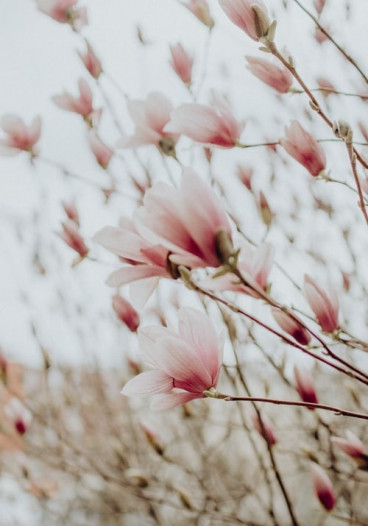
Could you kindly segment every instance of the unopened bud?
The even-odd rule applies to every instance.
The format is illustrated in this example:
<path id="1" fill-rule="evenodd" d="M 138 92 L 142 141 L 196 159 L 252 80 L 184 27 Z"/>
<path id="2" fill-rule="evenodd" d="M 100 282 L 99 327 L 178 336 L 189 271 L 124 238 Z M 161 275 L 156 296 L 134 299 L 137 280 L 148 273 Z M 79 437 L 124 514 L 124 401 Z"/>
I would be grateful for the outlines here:
<path id="1" fill-rule="evenodd" d="M 139 314 L 128 301 L 118 294 L 113 296 L 112 301 L 113 308 L 119 320 L 126 325 L 131 332 L 136 332 L 139 326 L 140 322 Z"/>
<path id="2" fill-rule="evenodd" d="M 317 497 L 322 505 L 327 511 L 331 511 L 335 507 L 336 501 L 333 488 L 332 483 L 330 479 L 324 470 L 316 463 L 311 463 L 311 469 L 315 493 Z"/>
<path id="3" fill-rule="evenodd" d="M 332 442 L 341 450 L 356 461 L 361 469 L 368 470 L 368 447 L 354 434 L 349 429 L 346 433 L 346 439 L 338 437 L 332 437 Z"/>
<path id="4" fill-rule="evenodd" d="M 275 445 L 277 443 L 277 439 L 273 425 L 269 418 L 265 415 L 262 415 L 260 419 L 257 414 L 258 413 L 254 413 L 252 417 L 253 423 L 255 428 L 260 435 L 265 439 L 267 443 L 271 446 Z"/>
<path id="5" fill-rule="evenodd" d="M 64 240 L 67 245 L 75 251 L 83 258 L 87 256 L 89 250 L 84 241 L 81 235 L 78 230 L 77 225 L 73 221 L 69 220 L 70 221 L 62 222 L 63 231 L 59 236 Z"/>
<path id="6" fill-rule="evenodd" d="M 302 345 L 308 345 L 311 339 L 309 332 L 300 324 L 298 323 L 296 319 L 285 312 L 279 309 L 275 308 L 271 308 L 272 314 L 275 320 L 282 329 L 293 337 L 296 341 Z"/>
<path id="7" fill-rule="evenodd" d="M 155 450 L 158 455 L 162 456 L 164 452 L 164 448 L 161 442 L 157 433 L 145 425 L 141 423 L 141 428 L 147 440 L 151 447 Z"/>
<path id="8" fill-rule="evenodd" d="M 304 402 L 317 404 L 318 400 L 313 379 L 311 373 L 305 369 L 301 369 L 296 366 L 294 368 L 294 375 L 296 383 L 296 388 L 301 398 Z"/>

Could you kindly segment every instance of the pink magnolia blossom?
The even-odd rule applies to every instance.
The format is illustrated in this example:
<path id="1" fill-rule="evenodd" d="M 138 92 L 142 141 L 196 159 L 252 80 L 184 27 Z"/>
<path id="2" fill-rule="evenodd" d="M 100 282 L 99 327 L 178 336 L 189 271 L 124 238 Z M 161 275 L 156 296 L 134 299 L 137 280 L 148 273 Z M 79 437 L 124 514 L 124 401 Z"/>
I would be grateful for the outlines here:
<path id="1" fill-rule="evenodd" d="M 81 115 L 84 119 L 88 119 L 94 112 L 93 103 L 93 97 L 92 92 L 88 84 L 84 79 L 79 79 L 79 96 L 75 97 L 70 94 L 67 91 L 60 95 L 56 95 L 52 98 L 56 105 L 62 109 L 71 112 Z"/>
<path id="2" fill-rule="evenodd" d="M 327 40 L 328 40 L 328 38 L 326 34 L 317 26 L 315 29 L 314 36 L 315 40 L 320 44 L 321 44 Z M 329 28 L 327 26 L 326 28 L 329 32 Z"/>
<path id="3" fill-rule="evenodd" d="M 176 73 L 185 85 L 190 86 L 192 81 L 192 76 L 193 58 L 188 54 L 180 43 L 174 46 L 170 46 L 171 58 L 171 66 Z"/>
<path id="4" fill-rule="evenodd" d="M 137 211 L 137 219 L 145 228 L 148 236 L 165 246 L 170 252 L 169 260 L 173 263 L 179 265 L 184 265 L 192 268 L 209 266 L 216 267 L 221 264 L 218 253 L 217 238 L 219 231 L 226 232 L 231 239 L 231 229 L 228 219 L 220 202 L 209 187 L 191 170 L 187 169 L 183 171 L 180 189 L 173 188 L 162 182 L 156 184 L 146 192 L 144 199 L 144 206 Z"/>
<path id="5" fill-rule="evenodd" d="M 284 93 L 288 92 L 293 82 L 293 78 L 290 72 L 285 67 L 281 67 L 274 64 L 267 60 L 256 57 L 247 56 L 246 58 L 251 72 L 262 81 L 273 88 L 280 93 Z"/>
<path id="6" fill-rule="evenodd" d="M 113 151 L 105 144 L 101 140 L 98 136 L 95 130 L 91 130 L 89 134 L 89 143 L 92 151 L 98 163 L 103 169 L 107 168 L 113 155 Z"/>
<path id="7" fill-rule="evenodd" d="M 254 40 L 258 41 L 261 37 L 266 36 L 267 30 L 270 26 L 266 4 L 261 0 L 219 0 L 220 5 L 230 20 L 241 29 L 250 37 Z M 254 8 L 256 8 L 258 16 L 255 15 Z"/>
<path id="8" fill-rule="evenodd" d="M 313 462 L 311 465 L 311 470 L 314 488 L 317 497 L 323 506 L 327 511 L 331 511 L 335 507 L 336 501 L 333 488 L 332 483 L 330 479 L 324 470 L 317 464 Z"/>
<path id="9" fill-rule="evenodd" d="M 80 233 L 78 229 L 78 225 L 72 220 L 67 220 L 69 221 L 62 222 L 63 231 L 59 236 L 64 240 L 66 244 L 76 252 L 83 258 L 87 256 L 89 250 L 85 243 L 83 238 Z"/>
<path id="10" fill-rule="evenodd" d="M 291 316 L 285 312 L 279 309 L 275 308 L 271 308 L 272 314 L 275 320 L 282 329 L 293 337 L 296 341 L 302 345 L 308 345 L 311 339 L 309 332 Z"/>
<path id="11" fill-rule="evenodd" d="M 225 103 L 216 102 L 214 107 L 196 103 L 187 103 L 180 106 L 172 112 L 170 122 L 165 127 L 165 131 L 182 134 L 187 136 L 197 142 L 210 146 L 215 146 L 225 148 L 232 148 L 237 144 L 240 136 L 244 128 L 244 122 L 237 121 Z"/>
<path id="12" fill-rule="evenodd" d="M 78 30 L 86 24 L 87 24 L 87 12 L 85 8 L 77 7 L 78 0 L 37 0 L 37 4 L 40 11 L 44 13 L 60 23 L 69 23 L 74 29 Z"/>
<path id="13" fill-rule="evenodd" d="M 132 379 L 123 387 L 122 394 L 128 396 L 145 396 L 159 395 L 152 405 L 156 409 L 168 409 L 195 399 L 204 397 L 204 391 L 216 388 L 222 363 L 222 346 L 218 343 L 215 329 L 203 313 L 194 309 L 188 308 L 179 311 L 179 324 L 178 333 L 163 327 L 152 326 L 138 329 L 141 355 L 143 360 L 153 369 L 142 373 Z"/>
<path id="14" fill-rule="evenodd" d="M 317 404 L 318 400 L 314 382 L 313 378 L 310 372 L 306 369 L 295 366 L 294 369 L 294 375 L 296 383 L 296 388 L 303 402 L 313 403 Z"/>
<path id="15" fill-rule="evenodd" d="M 346 439 L 338 437 L 332 437 L 332 442 L 341 450 L 356 461 L 362 466 L 368 466 L 368 448 L 354 433 L 347 429 L 346 434 Z"/>
<path id="16" fill-rule="evenodd" d="M 8 137 L 0 139 L 0 154 L 5 155 L 14 155 L 22 151 L 29 152 L 32 156 L 37 155 L 37 151 L 34 147 L 39 140 L 41 131 L 41 118 L 38 116 L 34 118 L 29 126 L 24 123 L 22 119 L 14 115 L 4 115 L 1 119 L 1 127 Z"/>
<path id="17" fill-rule="evenodd" d="M 102 67 L 101 62 L 95 53 L 93 49 L 89 43 L 87 43 L 87 51 L 83 53 L 78 51 L 78 55 L 79 55 L 85 67 L 92 77 L 96 79 L 99 77 L 102 72 Z"/>
<path id="18" fill-rule="evenodd" d="M 120 227 L 105 227 L 94 236 L 94 240 L 110 251 L 119 256 L 121 260 L 129 266 L 125 266 L 113 272 L 107 279 L 107 285 L 114 287 L 119 287 L 126 284 L 136 282 L 142 282 L 136 287 L 134 296 L 139 296 L 139 302 L 143 304 L 155 288 L 160 278 L 172 278 L 168 268 L 168 249 L 159 244 L 155 244 L 143 238 L 136 228 L 132 221 L 124 218 L 120 223 Z"/>
<path id="19" fill-rule="evenodd" d="M 318 142 L 308 133 L 307 133 L 297 121 L 292 121 L 290 125 L 286 130 L 285 137 L 280 140 L 280 143 L 291 156 L 305 167 L 313 176 L 317 176 L 326 169 L 326 160 L 324 152 Z"/>
<path id="20" fill-rule="evenodd" d="M 319 287 L 311 277 L 305 274 L 304 283 L 304 294 L 320 325 L 323 330 L 330 333 L 336 330 L 339 325 L 338 319 L 339 305 L 338 298 L 335 291 L 330 288 L 328 296 L 325 291 Z"/>
<path id="21" fill-rule="evenodd" d="M 214 21 L 211 15 L 207 0 L 189 0 L 189 2 L 182 4 L 187 8 L 196 16 L 198 20 L 211 29 L 214 25 Z"/>
<path id="22" fill-rule="evenodd" d="M 127 300 L 118 294 L 115 294 L 112 299 L 112 305 L 115 312 L 119 320 L 127 326 L 131 332 L 136 332 L 139 326 L 140 322 L 139 314 Z"/>
<path id="23" fill-rule="evenodd" d="M 146 101 L 138 100 L 133 100 L 128 103 L 128 110 L 136 126 L 134 135 L 130 136 L 125 136 L 119 141 L 118 146 L 125 148 L 133 148 L 145 145 L 154 145 L 161 149 L 166 154 L 175 153 L 175 145 L 179 137 L 177 133 L 171 133 L 164 130 L 165 126 L 169 121 L 171 112 L 173 108 L 171 103 L 165 96 L 157 92 L 149 94 Z"/>

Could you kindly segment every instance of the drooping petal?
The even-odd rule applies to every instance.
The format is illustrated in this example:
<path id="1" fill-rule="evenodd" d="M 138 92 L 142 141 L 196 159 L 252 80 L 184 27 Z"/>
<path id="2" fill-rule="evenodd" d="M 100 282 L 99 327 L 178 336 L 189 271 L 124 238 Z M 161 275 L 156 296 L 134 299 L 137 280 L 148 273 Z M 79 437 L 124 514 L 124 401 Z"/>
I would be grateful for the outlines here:
<path id="1" fill-rule="evenodd" d="M 142 372 L 127 382 L 121 392 L 123 394 L 127 396 L 140 396 L 144 397 L 160 393 L 164 393 L 170 391 L 173 386 L 173 379 L 162 371 L 156 370 Z"/>
<path id="2" fill-rule="evenodd" d="M 180 392 L 170 392 L 172 393 L 163 394 L 158 396 L 153 400 L 151 404 L 151 408 L 155 410 L 164 410 L 173 408 L 179 405 L 184 404 L 192 400 L 197 398 L 201 398 L 202 396 L 196 393 Z"/>

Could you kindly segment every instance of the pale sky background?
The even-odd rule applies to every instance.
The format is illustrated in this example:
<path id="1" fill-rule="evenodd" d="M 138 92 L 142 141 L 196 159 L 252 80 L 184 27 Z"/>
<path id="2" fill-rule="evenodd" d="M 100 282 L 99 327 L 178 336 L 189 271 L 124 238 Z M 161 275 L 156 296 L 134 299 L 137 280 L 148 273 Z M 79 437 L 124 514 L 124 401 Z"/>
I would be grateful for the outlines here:
<path id="1" fill-rule="evenodd" d="M 0 158 L 0 244 L 1 248 L 0 273 L 0 345 L 9 356 L 34 364 L 39 362 L 40 352 L 30 332 L 30 322 L 35 323 L 42 344 L 58 359 L 77 360 L 97 355 L 103 362 L 114 363 L 121 361 L 122 349 L 136 346 L 133 339 L 115 323 L 110 306 L 111 290 L 103 283 L 112 266 L 86 261 L 76 269 L 69 268 L 74 256 L 56 235 L 64 218 L 60 201 L 75 198 L 81 213 L 81 229 L 88 241 L 105 224 L 116 224 L 120 215 L 132 212 L 131 201 L 115 195 L 106 208 L 101 193 L 83 183 L 66 181 L 58 170 L 39 163 L 32 170 L 24 154 L 10 158 Z M 237 117 L 246 119 L 244 143 L 279 139 L 292 118 L 297 118 L 320 138 L 331 138 L 329 131 L 314 116 L 312 120 L 304 112 L 305 103 L 300 95 L 288 95 L 282 100 L 252 76 L 245 66 L 244 55 L 262 56 L 255 43 L 228 21 L 214 0 L 209 1 L 216 23 L 206 56 L 208 30 L 175 0 L 88 0 L 89 25 L 82 33 L 91 41 L 105 68 L 129 98 L 144 98 L 151 91 L 160 90 L 176 105 L 191 99 L 169 66 L 169 45 L 179 42 L 195 55 L 194 93 L 205 78 L 197 100 L 208 103 L 213 89 L 228 95 Z M 40 144 L 42 155 L 101 185 L 108 185 L 107 176 L 97 166 L 88 148 L 84 125 L 81 119 L 56 107 L 50 97 L 65 90 L 76 93 L 78 77 L 84 77 L 94 89 L 97 106 L 104 102 L 75 51 L 84 49 L 83 41 L 67 27 L 38 12 L 33 0 L 1 0 L 0 63 L 1 69 L 0 114 L 15 113 L 29 122 L 36 114 L 42 114 L 43 128 Z M 356 92 L 366 89 L 357 73 L 338 57 L 330 42 L 319 46 L 312 38 L 313 26 L 292 0 L 286 1 L 270 0 L 267 4 L 278 20 L 277 41 L 281 49 L 285 46 L 294 57 L 309 85 L 315 88 L 317 76 L 325 76 L 341 90 Z M 274 209 L 279 208 L 281 226 L 284 212 L 290 211 L 292 194 L 310 202 L 311 181 L 304 169 L 281 153 L 277 159 L 263 149 L 236 152 L 220 151 L 215 153 L 214 171 L 227 182 L 239 160 L 256 168 L 257 188 L 266 192 Z M 331 228 L 323 214 L 317 216 L 317 224 L 311 225 L 308 212 L 301 219 L 304 229 L 292 253 L 282 248 L 280 234 L 271 232 L 269 240 L 278 247 L 277 258 L 285 263 L 299 283 L 305 271 L 323 280 L 329 277 L 341 286 L 340 270 L 348 271 L 351 264 L 339 234 Z M 346 9 L 347 2 L 329 0 L 322 19 L 358 61 L 366 64 L 368 1 L 355 0 L 350 15 Z M 314 195 L 333 199 L 341 208 L 341 229 L 355 221 L 361 226 L 358 210 L 353 208 L 354 196 L 346 208 L 348 193 L 337 186 L 332 187 L 318 181 L 313 187 Z M 251 238 L 260 243 L 265 227 L 254 219 L 254 204 L 235 182 L 229 182 L 229 189 Z M 366 116 L 366 103 L 331 97 L 328 102 L 330 114 L 354 123 Z M 133 128 L 126 110 L 125 100 L 107 78 L 101 78 L 101 85 L 108 95 L 125 130 L 131 132 Z M 314 266 L 303 251 L 306 247 L 331 253 L 331 246 L 342 254 L 332 269 Z M 345 179 L 349 165 L 341 147 L 326 143 L 324 149 L 333 163 L 333 177 Z M 204 167 L 199 149 L 184 142 L 180 153 L 183 164 L 192 165 L 199 173 Z M 121 152 L 125 160 L 115 159 L 111 169 L 123 186 L 126 166 L 140 173 L 132 154 Z M 101 121 L 101 137 L 113 146 L 119 136 L 107 111 Z M 142 159 L 147 159 L 165 181 L 167 177 L 158 154 L 149 148 L 140 152 Z M 268 193 L 272 169 L 285 181 L 278 193 Z M 40 276 L 32 265 L 34 251 L 39 251 L 48 276 Z M 112 265 L 112 258 L 92 244 L 92 255 Z M 300 229 L 285 216 L 285 230 L 291 237 Z M 149 45 L 142 46 L 135 37 L 138 24 Z M 168 165 L 178 179 L 181 171 L 170 159 Z M 357 231 L 356 245 L 358 253 L 364 250 Z M 357 312 L 356 329 L 361 330 L 361 321 Z M 305 5 L 313 11 L 313 2 L 305 0 Z M 66 312 L 59 297 L 65 297 Z M 368 280 L 363 271 L 362 276 L 367 286 Z M 252 302 L 248 308 L 258 309 Z"/>

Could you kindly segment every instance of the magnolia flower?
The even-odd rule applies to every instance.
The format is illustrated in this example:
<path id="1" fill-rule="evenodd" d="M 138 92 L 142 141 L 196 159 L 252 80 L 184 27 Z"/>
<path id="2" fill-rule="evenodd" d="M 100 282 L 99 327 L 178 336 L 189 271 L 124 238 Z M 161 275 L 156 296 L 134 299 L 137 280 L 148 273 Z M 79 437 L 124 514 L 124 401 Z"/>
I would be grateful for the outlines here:
<path id="1" fill-rule="evenodd" d="M 300 368 L 296 366 L 294 368 L 294 375 L 296 383 L 296 388 L 303 402 L 313 403 L 317 404 L 318 400 L 313 378 L 311 374 L 308 370 Z"/>
<path id="2" fill-rule="evenodd" d="M 189 0 L 189 3 L 182 4 L 187 8 L 196 16 L 198 20 L 199 20 L 211 30 L 214 25 L 214 21 L 210 14 L 209 6 L 208 5 L 207 0 Z"/>
<path id="3" fill-rule="evenodd" d="M 37 151 L 34 147 L 39 140 L 41 131 L 41 118 L 38 116 L 34 118 L 29 126 L 24 123 L 22 119 L 14 115 L 6 115 L 1 118 L 1 127 L 8 137 L 0 139 L 0 154 L 5 155 L 14 155 L 22 151 L 29 152 L 32 156 L 37 155 Z"/>
<path id="4" fill-rule="evenodd" d="M 179 42 L 176 46 L 170 46 L 171 58 L 171 66 L 176 73 L 185 85 L 190 86 L 191 82 L 191 78 L 193 63 L 193 58 L 188 54 Z"/>
<path id="5" fill-rule="evenodd" d="M 136 332 L 139 326 L 140 322 L 139 314 L 127 300 L 118 294 L 115 294 L 112 299 L 112 305 L 115 312 L 119 320 L 127 326 L 131 332 Z"/>
<path id="6" fill-rule="evenodd" d="M 308 345 L 311 339 L 311 337 L 309 333 L 301 324 L 296 321 L 295 317 L 291 317 L 290 315 L 283 311 L 279 309 L 272 307 L 271 310 L 273 316 L 275 320 L 282 329 L 293 337 L 296 341 L 302 345 Z"/>
<path id="7" fill-rule="evenodd" d="M 368 467 L 368 448 L 354 433 L 347 429 L 346 434 L 346 439 L 338 437 L 332 437 L 332 441 L 341 450 L 346 454 L 355 460 L 359 465 Z"/>
<path id="8" fill-rule="evenodd" d="M 335 291 L 330 287 L 328 296 L 325 291 L 319 287 L 311 277 L 305 274 L 304 283 L 304 294 L 322 329 L 326 332 L 330 333 L 337 329 L 339 325 L 338 319 L 339 305 L 338 298 Z"/>
<path id="9" fill-rule="evenodd" d="M 257 41 L 261 38 L 266 36 L 270 27 L 270 21 L 269 23 L 267 8 L 263 0 L 219 0 L 220 5 L 230 20 L 252 38 Z"/>
<path id="10" fill-rule="evenodd" d="M 188 103 L 180 106 L 172 112 L 170 121 L 165 127 L 165 131 L 182 134 L 187 136 L 197 142 L 210 146 L 216 146 L 226 148 L 231 148 L 236 145 L 244 128 L 244 122 L 237 121 L 226 105 L 217 101 L 214 107 L 196 103 Z"/>
<path id="11" fill-rule="evenodd" d="M 75 97 L 70 94 L 67 91 L 60 95 L 55 95 L 52 99 L 58 107 L 67 111 L 79 114 L 85 119 L 89 118 L 94 111 L 93 106 L 93 101 L 92 92 L 88 84 L 84 79 L 80 79 L 78 84 L 79 86 L 79 97 Z"/>
<path id="12" fill-rule="evenodd" d="M 318 85 L 322 95 L 326 97 L 337 90 L 336 89 L 330 81 L 320 76 L 317 80 Z"/>
<path id="13" fill-rule="evenodd" d="M 102 72 L 102 67 L 101 62 L 94 52 L 94 50 L 88 42 L 87 44 L 87 51 L 83 53 L 78 50 L 78 55 L 79 55 L 85 67 L 92 77 L 96 79 L 99 77 Z"/>
<path id="14" fill-rule="evenodd" d="M 119 287 L 126 284 L 136 282 L 141 282 L 139 287 L 136 287 L 134 296 L 138 295 L 141 303 L 144 303 L 156 286 L 160 278 L 164 277 L 169 278 L 173 278 L 168 269 L 168 249 L 159 244 L 155 244 L 143 238 L 138 231 L 132 221 L 124 218 L 120 223 L 120 227 L 105 227 L 94 236 L 94 240 L 110 251 L 119 256 L 122 261 L 129 265 L 121 268 L 113 272 L 107 279 L 107 285 L 114 287 Z"/>
<path id="15" fill-rule="evenodd" d="M 83 25 L 87 24 L 87 12 L 85 8 L 77 7 L 78 0 L 37 0 L 37 4 L 40 11 L 44 13 L 60 23 L 69 23 L 74 29 L 79 30 Z"/>
<path id="16" fill-rule="evenodd" d="M 144 199 L 144 206 L 137 211 L 137 219 L 151 238 L 155 241 L 165 246 L 170 252 L 169 261 L 174 264 L 187 266 L 192 268 L 209 266 L 216 267 L 220 265 L 219 247 L 217 245 L 219 232 L 225 232 L 231 239 L 231 230 L 229 222 L 222 205 L 209 187 L 191 170 L 187 169 L 183 171 L 180 189 L 173 188 L 162 182 L 155 185 L 146 192 Z"/>
<path id="17" fill-rule="evenodd" d="M 171 133 L 164 130 L 165 125 L 169 122 L 171 112 L 173 108 L 171 103 L 165 96 L 157 92 L 149 94 L 146 101 L 134 100 L 128 102 L 128 110 L 136 126 L 134 136 L 125 136 L 119 141 L 118 146 L 125 148 L 133 148 L 145 145 L 155 145 L 164 153 L 170 155 L 175 154 L 175 145 L 179 137 L 177 133 Z"/>
<path id="18" fill-rule="evenodd" d="M 78 225 L 72 220 L 67 220 L 69 221 L 62 222 L 63 231 L 59 236 L 64 240 L 67 245 L 79 254 L 82 259 L 88 254 L 89 250 L 85 243 L 83 238 L 80 233 L 78 229 Z"/>
<path id="19" fill-rule="evenodd" d="M 289 127 L 285 129 L 286 133 L 284 138 L 280 139 L 280 143 L 291 156 L 300 163 L 314 176 L 318 176 L 326 168 L 326 160 L 324 152 L 318 142 L 308 133 L 307 133 L 297 121 L 292 121 Z"/>
<path id="20" fill-rule="evenodd" d="M 313 480 L 314 488 L 316 495 L 322 505 L 327 511 L 331 511 L 335 507 L 336 501 L 333 488 L 332 483 L 330 479 L 323 469 L 317 464 L 313 462 L 311 465 L 311 471 Z"/>
<path id="21" fill-rule="evenodd" d="M 145 396 L 159 395 L 152 405 L 156 409 L 168 409 L 195 399 L 204 397 L 204 392 L 217 386 L 222 360 L 222 344 L 218 343 L 215 329 L 203 313 L 194 309 L 187 308 L 179 311 L 179 323 L 178 334 L 166 328 L 154 326 L 142 328 L 138 331 L 141 355 L 143 359 L 152 369 L 142 373 L 132 379 L 123 387 L 122 394 L 128 396 Z"/>
<path id="22" fill-rule="evenodd" d="M 320 15 L 325 5 L 326 1 L 327 0 L 314 0 L 314 5 L 316 10 L 318 14 L 319 15 Z"/>
<path id="23" fill-rule="evenodd" d="M 90 146 L 93 153 L 98 163 L 103 169 L 107 168 L 113 155 L 113 151 L 106 145 L 101 141 L 97 134 L 95 130 L 91 130 L 88 137 Z"/>
<path id="24" fill-rule="evenodd" d="M 280 67 L 262 58 L 246 56 L 246 58 L 251 72 L 262 81 L 270 86 L 280 93 L 284 93 L 288 92 L 293 82 L 293 78 L 290 72 L 284 67 Z"/>

